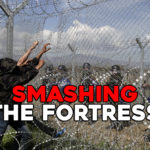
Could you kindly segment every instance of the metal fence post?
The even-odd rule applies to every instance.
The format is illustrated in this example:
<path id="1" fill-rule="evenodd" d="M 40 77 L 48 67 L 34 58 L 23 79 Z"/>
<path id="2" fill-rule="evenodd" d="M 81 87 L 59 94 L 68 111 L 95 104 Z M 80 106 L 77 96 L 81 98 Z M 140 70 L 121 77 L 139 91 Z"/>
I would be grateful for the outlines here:
<path id="1" fill-rule="evenodd" d="M 13 10 L 13 11 L 9 9 L 8 4 L 5 4 L 3 0 L 0 0 L 0 7 L 4 12 L 8 18 L 7 25 L 6 23 L 7 29 L 7 47 L 6 45 L 7 49 L 7 57 L 12 58 L 13 58 L 13 39 L 14 23 L 14 16 L 22 9 L 28 4 L 29 0 L 25 0 Z"/>
<path id="2" fill-rule="evenodd" d="M 13 58 L 13 36 L 14 22 L 14 17 L 15 16 L 11 15 L 8 17 L 7 26 L 7 57 L 12 58 Z"/>

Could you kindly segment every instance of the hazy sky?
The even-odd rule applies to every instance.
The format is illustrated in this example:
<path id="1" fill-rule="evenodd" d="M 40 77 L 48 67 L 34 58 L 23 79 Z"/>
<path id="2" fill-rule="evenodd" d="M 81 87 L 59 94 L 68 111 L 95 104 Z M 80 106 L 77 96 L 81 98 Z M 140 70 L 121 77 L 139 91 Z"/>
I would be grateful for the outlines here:
<path id="1" fill-rule="evenodd" d="M 67 55 L 71 54 L 70 50 L 68 49 L 67 44 L 70 43 L 76 51 L 77 54 L 96 57 L 122 61 L 130 61 L 131 63 L 135 63 L 139 61 L 140 55 L 140 51 L 135 41 L 138 36 L 145 45 L 145 42 L 149 40 L 150 30 L 150 0 L 106 0 L 106 1 L 82 10 L 75 12 L 69 12 L 64 15 L 60 16 L 48 17 L 44 22 L 41 18 L 37 17 L 23 17 L 19 15 L 15 18 L 14 45 L 15 52 L 18 53 L 22 47 L 28 47 L 31 42 L 36 39 L 47 41 L 52 43 L 53 47 L 52 51 L 47 54 L 48 58 L 59 56 Z M 145 50 L 145 61 L 149 61 L 150 49 L 149 44 Z M 59 9 L 64 9 L 62 8 L 68 7 L 66 1 L 59 5 Z M 0 37 L 1 47 L 3 47 L 4 37 Z M 51 4 L 47 9 L 54 10 L 53 6 Z M 0 33 L 2 34 L 5 32 L 3 28 Z M 38 9 L 34 11 L 40 12 Z"/>

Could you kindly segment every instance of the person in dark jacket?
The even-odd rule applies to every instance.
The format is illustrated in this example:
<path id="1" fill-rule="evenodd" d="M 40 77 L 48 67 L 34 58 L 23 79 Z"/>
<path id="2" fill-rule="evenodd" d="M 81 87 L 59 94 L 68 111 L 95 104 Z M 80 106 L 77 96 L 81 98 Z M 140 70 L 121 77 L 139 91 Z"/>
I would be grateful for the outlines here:
<path id="1" fill-rule="evenodd" d="M 42 81 L 42 85 L 46 85 L 47 86 L 51 81 L 52 80 L 53 80 L 54 69 L 53 64 L 50 65 L 45 68 L 45 75 Z"/>
<path id="2" fill-rule="evenodd" d="M 47 47 L 49 44 L 50 43 L 45 44 L 40 52 L 36 57 L 32 59 L 28 59 L 29 56 L 33 49 L 38 45 L 38 41 L 37 41 L 35 42 L 34 42 L 31 48 L 20 58 L 18 62 L 12 59 L 8 58 L 0 59 L 0 104 L 8 104 L 11 110 L 12 108 L 13 110 L 13 104 L 14 106 L 15 102 L 11 100 L 12 96 L 12 90 L 14 86 L 19 85 L 23 85 L 27 83 L 33 79 L 38 73 L 38 71 L 44 64 L 44 60 L 40 60 L 41 56 L 51 48 L 47 48 Z M 8 125 L 10 125 L 18 132 L 16 136 L 17 139 L 20 143 L 20 149 L 22 150 L 28 150 L 30 145 L 28 144 L 32 138 L 31 134 L 29 130 L 23 121 L 19 120 L 20 121 L 13 121 L 13 120 L 10 116 L 9 121 L 4 121 L 3 118 L 3 110 L 1 110 L 0 113 L 0 143 L 1 143 L 3 135 L 4 134 L 6 130 Z M 17 149 L 18 149 L 15 144 L 13 148 L 14 150 Z M 58 132 L 57 134 L 56 130 L 54 136 L 57 137 Z M 20 105 L 22 104 L 20 103 L 16 103 Z"/>
<path id="3" fill-rule="evenodd" d="M 100 84 L 96 81 L 96 80 L 92 73 L 91 68 L 91 67 L 90 63 L 87 63 L 87 62 L 83 64 L 83 70 L 82 68 L 83 71 L 82 72 L 81 85 L 84 85 L 85 91 L 88 91 L 89 86 L 92 85 L 93 85 L 96 90 L 96 86 Z M 84 103 L 85 105 L 89 105 L 88 99 L 86 96 L 85 99 L 86 99 Z"/>
<path id="4" fill-rule="evenodd" d="M 48 49 L 45 47 L 48 45 L 44 45 L 44 46 L 42 50 L 34 59 L 30 60 L 28 60 L 28 58 L 33 49 L 38 45 L 38 41 L 34 42 L 31 48 L 20 58 L 18 62 L 12 59 L 8 58 L 0 59 L 0 104 L 8 104 L 10 109 L 13 109 L 13 105 L 16 103 L 11 100 L 12 96 L 12 90 L 14 86 L 19 85 L 23 85 L 27 83 L 31 80 L 38 74 L 38 70 L 44 65 L 44 61 L 42 60 L 40 60 L 40 58 L 44 52 L 45 53 Z M 13 121 L 13 120 L 10 116 L 9 121 L 4 121 L 3 118 L 3 110 L 1 110 L 0 113 L 0 135 L 1 133 L 0 139 L 0 143 L 1 143 L 3 135 L 4 134 L 6 130 L 8 125 L 11 125 L 18 133 L 16 136 L 16 137 L 20 143 L 21 146 L 24 146 L 20 149 L 25 150 L 23 149 L 28 149 L 28 144 L 25 144 L 32 139 L 32 137 L 29 131 L 29 130 L 25 124 L 25 122 L 18 120 L 20 121 Z M 16 145 L 14 145 L 13 149 L 17 149 Z M 24 132 L 22 135 L 21 132 Z M 19 105 L 21 105 L 20 102 Z"/>

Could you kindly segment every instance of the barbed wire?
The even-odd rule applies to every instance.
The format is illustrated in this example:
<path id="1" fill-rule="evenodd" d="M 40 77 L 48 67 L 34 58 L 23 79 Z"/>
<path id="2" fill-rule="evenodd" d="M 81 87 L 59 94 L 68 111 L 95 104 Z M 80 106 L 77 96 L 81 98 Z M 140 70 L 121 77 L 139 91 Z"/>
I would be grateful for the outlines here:
<path id="1" fill-rule="evenodd" d="M 140 55 L 136 55 L 136 61 L 131 63 L 128 59 L 135 57 L 135 54 L 141 52 L 135 38 L 136 36 L 141 38 L 141 44 L 146 45 L 144 44 L 148 43 L 147 47 L 144 49 L 148 49 L 150 46 L 148 37 L 146 37 L 147 31 L 143 29 L 141 34 L 137 29 L 134 37 L 130 36 L 126 36 L 120 39 L 120 35 L 116 35 L 107 33 L 103 35 L 103 31 L 104 33 L 106 28 L 101 28 L 101 26 L 104 26 L 108 23 L 102 24 L 95 22 L 99 19 L 101 19 L 97 17 L 100 16 L 104 13 L 100 7 L 99 7 L 102 2 L 107 2 L 104 0 L 95 0 L 87 2 L 83 0 L 64 0 L 66 1 L 47 0 L 41 1 L 43 0 L 31 0 L 27 6 L 16 16 L 15 25 L 20 22 L 21 30 L 24 33 L 23 25 L 27 28 L 25 31 L 30 34 L 31 38 L 27 38 L 26 44 L 31 42 L 33 35 L 35 39 L 39 39 L 42 44 L 43 39 L 49 41 L 55 40 L 56 50 L 49 53 L 56 54 L 56 58 L 52 59 L 54 66 L 57 60 L 59 64 L 63 64 L 68 60 L 65 58 L 63 58 L 63 54 L 70 54 L 69 57 L 71 57 L 71 53 L 67 47 L 68 43 L 72 46 L 76 53 L 75 58 L 77 58 L 79 54 L 83 52 L 86 55 L 83 55 L 80 61 L 92 62 L 97 61 L 93 67 L 94 68 L 99 62 L 99 68 L 98 72 L 93 75 L 97 77 L 99 82 L 102 83 L 105 81 L 107 73 L 110 72 L 109 68 L 113 63 L 112 59 L 116 59 L 116 56 L 120 57 L 121 60 L 125 58 L 127 63 L 123 63 L 126 65 L 125 71 L 132 67 L 129 65 L 134 65 L 138 66 L 137 68 L 127 73 L 124 71 L 127 77 L 128 73 L 132 78 L 132 83 L 139 79 L 137 71 L 139 71 L 139 65 L 138 63 Z M 112 150 L 114 145 L 119 149 L 121 146 L 122 150 L 125 146 L 124 142 L 118 144 L 119 138 L 126 138 L 123 132 L 117 133 L 119 132 L 108 132 L 108 130 L 105 130 L 106 124 L 103 124 L 103 122 L 97 122 L 100 124 L 93 125 L 89 127 L 85 132 L 86 137 L 90 132 L 89 132 L 94 126 L 96 130 L 90 133 L 89 138 L 97 137 L 102 141 L 111 143 Z M 49 28 L 47 34 L 44 38 L 44 33 L 46 22 L 51 16 L 56 16 L 58 20 L 55 27 L 55 31 L 51 31 Z M 132 137 L 132 134 L 134 131 L 132 126 L 128 128 L 131 134 L 128 146 L 126 144 L 126 148 L 129 147 L 133 149 L 136 144 L 140 141 L 142 136 Z M 74 137 L 76 137 L 76 132 L 81 131 L 85 128 L 86 129 L 87 125 L 79 123 L 76 125 L 72 123 L 73 129 L 68 125 L 68 128 Z M 84 21 L 80 24 L 77 22 L 72 22 L 75 20 L 80 20 L 83 8 L 85 11 Z M 12 3 L 8 4 L 16 7 L 21 1 L 12 0 Z M 106 11 L 105 18 L 111 22 L 113 22 L 113 20 Z M 33 82 L 34 86 L 38 86 L 41 79 L 37 78 L 37 81 Z M 81 75 L 81 69 L 79 70 L 75 69 L 77 74 Z M 24 49 L 16 52 L 19 54 L 24 53 Z M 113 23 L 121 26 L 121 21 L 117 22 L 117 21 Z M 138 25 L 138 21 L 135 20 L 131 23 Z M 51 60 L 48 54 L 46 56 L 47 61 Z M 73 148 L 70 137 L 70 149 Z M 99 136 L 97 131 L 101 131 L 103 133 Z M 115 140 L 111 142 L 110 137 L 114 137 Z M 90 33 L 87 35 L 87 31 L 90 27 Z M 88 39 L 92 33 L 94 33 L 89 41 Z M 145 22 L 148 17 L 147 15 L 143 21 Z M 100 59 L 95 60 L 95 55 Z M 82 37 L 80 41 L 78 41 L 78 37 Z M 138 126 L 135 122 L 134 124 L 138 129 Z M 29 28 L 33 32 L 29 33 Z M 84 58 L 85 56 L 91 56 L 91 57 Z M 125 78 L 126 82 L 130 80 Z M 48 121 L 44 124 L 50 124 Z M 130 11 L 125 14 L 129 15 Z M 93 143 L 89 139 L 89 143 Z M 70 62 L 74 61 L 71 58 Z M 83 140 L 88 138 L 81 137 L 83 138 Z M 100 43 L 98 46 L 95 44 Z M 120 2 L 118 5 L 122 5 Z M 59 6 L 65 4 L 65 6 Z M 128 27 L 128 24 L 124 25 Z M 58 56 L 61 59 L 57 59 Z M 18 47 L 15 47 L 16 50 Z M 67 76 L 70 78 L 70 75 Z M 100 20 L 100 22 L 104 20 Z M 112 39 L 116 39 L 113 41 Z M 127 129 L 124 130 L 127 131 Z"/>
<path id="2" fill-rule="evenodd" d="M 59 0 L 60 1 L 53 0 L 49 0 L 51 1 L 47 0 L 42 1 L 40 0 L 37 1 L 33 0 L 29 0 L 29 2 L 27 6 L 22 10 L 23 14 L 31 16 L 36 15 L 47 15 L 52 16 L 59 15 L 61 13 L 65 13 L 72 10 L 78 10 L 83 9 L 90 6 L 98 4 L 98 3 L 106 1 L 107 0 L 91 0 L 93 1 L 89 4 L 82 1 L 70 0 L 63 0 L 65 1 Z M 7 4 L 10 9 L 11 7 L 15 8 L 22 2 L 24 1 L 22 0 L 23 1 L 18 1 L 14 0 L 12 1 L 8 0 L 8 3 Z M 55 11 L 51 12 L 47 12 L 45 9 L 49 7 L 49 10 L 52 9 L 51 6 L 53 7 Z M 78 7 L 74 8 L 73 8 L 71 4 L 73 3 L 78 3 Z M 62 6 L 62 5 L 66 6 L 61 10 L 58 10 L 61 8 L 58 6 Z M 28 13 L 26 12 L 28 11 L 30 11 L 30 13 Z M 80 7 L 79 5 L 80 3 Z M 26 10 L 27 10 L 27 11 L 24 11 Z"/>

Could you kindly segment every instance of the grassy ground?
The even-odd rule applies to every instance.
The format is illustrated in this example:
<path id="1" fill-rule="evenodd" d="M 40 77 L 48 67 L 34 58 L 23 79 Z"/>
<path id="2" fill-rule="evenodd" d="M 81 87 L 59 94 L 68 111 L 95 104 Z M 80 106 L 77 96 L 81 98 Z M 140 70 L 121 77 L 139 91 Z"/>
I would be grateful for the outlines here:
<path id="1" fill-rule="evenodd" d="M 144 126 L 142 122 L 140 123 L 135 123 L 135 122 L 129 127 L 124 128 L 121 132 L 116 132 L 116 130 L 107 130 L 106 128 L 109 124 L 109 122 L 103 122 L 99 120 L 95 123 L 89 126 L 87 122 L 82 122 L 78 123 L 71 120 L 69 121 L 65 123 L 63 122 L 58 122 L 60 123 L 62 127 L 66 127 L 67 129 L 67 134 L 66 134 L 62 137 L 58 139 L 53 139 L 49 136 L 43 133 L 35 127 L 34 127 L 30 125 L 30 131 L 32 131 L 32 135 L 34 140 L 34 146 L 37 145 L 37 149 L 42 150 L 54 150 L 55 148 L 58 150 L 66 149 L 67 150 L 120 150 L 150 150 L 150 144 L 145 142 L 144 141 L 144 132 L 147 127 L 148 126 Z M 12 150 L 11 144 L 13 143 L 13 136 L 15 136 L 15 134 L 10 135 L 10 134 L 4 136 L 3 141 L 3 145 L 6 149 L 7 150 Z M 135 72 L 128 74 L 128 82 L 126 83 L 131 83 L 135 82 L 135 79 L 140 75 Z M 102 70 L 94 68 L 97 72 L 97 75 L 95 72 L 95 76 L 98 77 L 102 74 L 103 74 L 109 70 L 109 69 Z M 51 126 L 58 128 L 58 125 L 54 119 L 50 119 L 47 123 Z M 41 110 L 40 111 L 38 107 L 37 109 L 38 115 Z M 9 132 L 15 131 L 11 128 Z M 141 96 L 140 98 L 136 101 L 141 101 Z M 37 82 L 33 84 L 41 84 Z M 80 70 L 77 72 L 81 72 L 81 68 Z M 81 77 L 79 76 L 78 80 Z M 99 81 L 100 83 L 100 78 Z M 37 101 L 36 104 L 38 103 Z"/>
<path id="2" fill-rule="evenodd" d="M 145 129 L 144 125 L 140 123 L 131 125 L 129 128 L 127 127 L 121 131 L 120 132 L 116 132 L 116 130 L 106 130 L 105 126 L 106 127 L 109 123 L 106 123 L 98 121 L 92 125 L 88 125 L 87 123 L 83 122 L 79 123 L 77 127 L 75 124 L 76 129 L 71 128 L 68 123 L 63 123 L 68 129 L 66 134 L 62 137 L 57 139 L 53 139 L 49 136 L 45 134 L 33 126 L 29 124 L 30 131 L 32 131 L 32 135 L 34 140 L 34 147 L 36 144 L 36 150 L 54 150 L 55 148 L 58 150 L 64 150 L 62 149 L 71 150 L 121 150 L 119 149 L 126 150 L 149 150 L 150 148 L 150 144 L 144 142 L 144 138 L 143 134 Z M 6 149 L 7 150 L 12 150 L 13 137 L 16 134 L 12 133 L 14 134 L 8 134 L 4 136 L 3 141 L 3 145 Z M 9 133 L 14 132 L 14 131 L 15 130 L 11 129 L 10 130 L 6 132 Z M 74 122 L 70 122 L 71 125 Z M 101 128 L 99 127 L 101 124 Z M 77 131 L 76 133 L 73 132 Z M 78 127 L 78 131 L 77 130 Z"/>
<path id="3" fill-rule="evenodd" d="M 80 139 L 68 137 L 65 137 L 65 136 L 58 139 L 53 139 L 49 136 L 43 133 L 33 126 L 31 125 L 29 125 L 30 130 L 32 130 L 32 134 L 34 141 L 34 143 L 33 148 L 36 144 L 37 145 L 36 150 L 54 150 L 56 147 L 59 150 L 61 150 L 65 148 L 73 150 L 78 150 L 89 149 L 96 150 L 100 149 L 97 147 L 102 147 L 103 143 L 99 144 L 101 145 L 95 145 L 89 144 L 89 143 L 84 141 L 84 142 Z M 6 133 L 3 138 L 2 145 L 6 150 L 12 150 L 13 142 L 14 142 L 14 138 L 16 134 L 14 132 L 16 131 L 11 128 L 6 132 Z M 45 143 L 41 143 L 44 141 L 45 141 Z M 39 137 L 36 136 L 38 135 Z M 39 135 L 40 133 L 40 137 Z"/>

